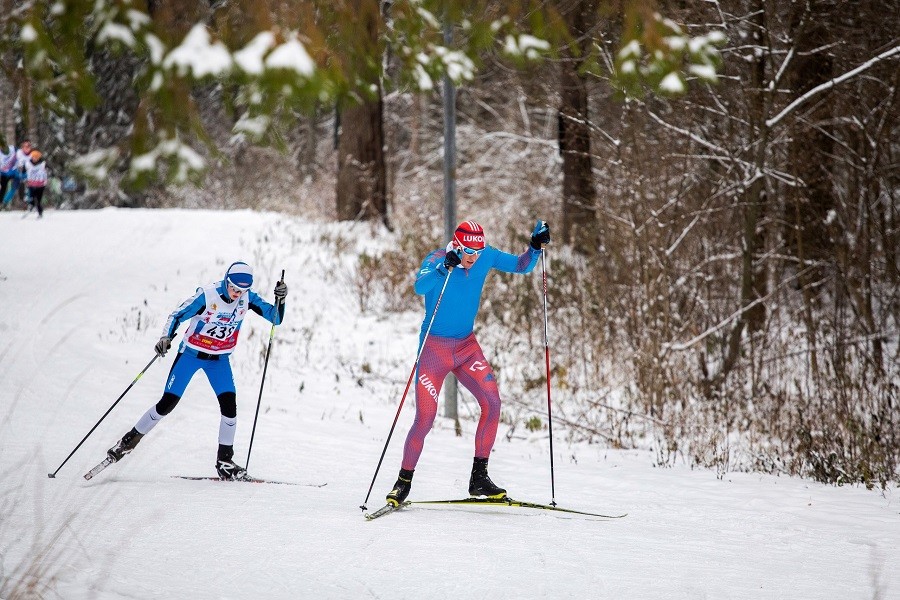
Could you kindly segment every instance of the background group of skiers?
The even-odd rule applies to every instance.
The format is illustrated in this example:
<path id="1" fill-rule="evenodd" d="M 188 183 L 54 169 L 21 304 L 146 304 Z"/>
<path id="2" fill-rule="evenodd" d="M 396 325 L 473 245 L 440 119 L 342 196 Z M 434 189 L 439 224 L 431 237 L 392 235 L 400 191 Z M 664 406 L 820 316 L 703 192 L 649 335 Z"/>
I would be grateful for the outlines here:
<path id="1" fill-rule="evenodd" d="M 28 139 L 22 141 L 18 149 L 10 144 L 4 148 L 0 148 L 0 195 L 3 209 L 11 208 L 13 199 L 18 192 L 19 198 L 25 203 L 27 211 L 36 210 L 40 219 L 43 214 L 43 207 L 42 203 L 44 192 L 48 182 L 46 159 L 40 151 L 33 147 Z"/>

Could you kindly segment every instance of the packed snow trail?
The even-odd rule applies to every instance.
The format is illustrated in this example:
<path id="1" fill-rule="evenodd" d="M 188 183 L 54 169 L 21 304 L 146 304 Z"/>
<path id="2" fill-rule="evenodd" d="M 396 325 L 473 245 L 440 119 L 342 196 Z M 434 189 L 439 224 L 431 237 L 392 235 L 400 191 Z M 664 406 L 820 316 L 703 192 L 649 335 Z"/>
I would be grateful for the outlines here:
<path id="1" fill-rule="evenodd" d="M 35 588 L 46 596 L 70 599 L 167 598 L 506 598 L 742 598 L 866 599 L 900 597 L 900 506 L 895 488 L 884 493 L 765 475 L 729 474 L 721 481 L 710 471 L 653 468 L 653 454 L 566 443 L 565 432 L 555 429 L 555 500 L 562 506 L 629 516 L 600 522 L 543 511 L 461 506 L 402 511 L 368 523 L 359 511 L 417 348 L 422 309 L 398 314 L 360 313 L 351 275 L 360 251 L 397 246 L 396 237 L 367 225 L 331 224 L 250 211 L 108 210 L 71 212 L 48 210 L 42 220 L 20 218 L 20 213 L 0 213 L 0 294 L 4 308 L 0 323 L 0 595 L 8 598 L 29 574 L 40 574 Z M 282 267 L 291 288 L 287 314 L 273 345 L 253 448 L 252 474 L 266 480 L 328 484 L 324 487 L 199 483 L 172 475 L 213 476 L 219 415 L 217 402 L 206 381 L 198 376 L 174 411 L 132 453 L 87 482 L 81 477 L 160 395 L 174 352 L 153 366 L 53 480 L 48 477 L 150 358 L 168 312 L 200 283 L 215 281 L 230 263 L 240 258 L 254 264 L 258 292 L 269 299 Z M 439 417 L 417 468 L 410 501 L 464 497 L 472 463 L 474 422 L 462 421 L 463 435 L 456 438 L 452 424 Z M 551 498 L 547 436 L 507 441 L 501 430 L 491 461 L 491 475 L 515 497 L 546 503 Z M 233 359 L 238 395 L 237 460 L 245 458 L 270 328 L 265 320 L 250 318 Z M 376 510 L 395 479 L 413 409 L 405 406 L 369 504 Z M 502 348 L 484 349 L 502 363 Z M 544 361 L 540 346 L 533 360 Z"/>

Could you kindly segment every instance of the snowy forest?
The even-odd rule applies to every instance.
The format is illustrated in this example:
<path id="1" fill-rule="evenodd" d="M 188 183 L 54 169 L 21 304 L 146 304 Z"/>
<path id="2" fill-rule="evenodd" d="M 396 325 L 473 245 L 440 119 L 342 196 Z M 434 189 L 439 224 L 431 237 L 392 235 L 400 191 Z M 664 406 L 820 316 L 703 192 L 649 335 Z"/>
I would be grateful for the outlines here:
<path id="1" fill-rule="evenodd" d="M 526 246 L 535 218 L 549 221 L 553 237 L 547 253 L 554 421 L 567 438 L 617 448 L 652 448 L 658 467 L 686 464 L 720 474 L 737 471 L 789 474 L 831 484 L 900 485 L 900 4 L 897 0 L 657 0 L 546 0 L 541 2 L 369 0 L 343 2 L 134 0 L 3 1 L 0 13 L 0 131 L 5 147 L 27 138 L 43 153 L 54 180 L 44 204 L 52 211 L 102 208 L 252 209 L 320 220 L 369 222 L 374 235 L 397 235 L 392 249 L 359 253 L 354 286 L 360 312 L 400 313 L 421 306 L 410 285 L 422 257 L 444 240 L 445 93 L 454 92 L 457 216 L 482 222 L 492 245 L 509 250 Z M 504 389 L 504 419 L 510 436 L 547 428 L 544 364 L 521 358 L 543 343 L 538 278 L 524 286 L 498 274 L 485 295 L 478 326 L 484 345 L 506 350 L 495 366 Z"/>

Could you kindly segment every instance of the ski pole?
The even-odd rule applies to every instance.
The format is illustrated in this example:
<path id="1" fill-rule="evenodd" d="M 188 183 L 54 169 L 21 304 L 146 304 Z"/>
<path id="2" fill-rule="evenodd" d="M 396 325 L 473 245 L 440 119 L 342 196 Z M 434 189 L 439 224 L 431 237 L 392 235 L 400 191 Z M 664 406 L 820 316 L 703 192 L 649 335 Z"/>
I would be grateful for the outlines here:
<path id="1" fill-rule="evenodd" d="M 155 354 L 151 360 L 124 391 L 115 401 L 91 429 L 54 472 L 48 474 L 48 478 L 54 478 L 58 472 L 74 454 L 115 407 L 137 382 L 157 359 L 159 355 Z"/>
<path id="2" fill-rule="evenodd" d="M 264 367 L 256 410 L 252 429 L 251 436 L 245 468 L 249 469 L 249 461 L 259 412 L 268 362 L 274 338 L 276 324 L 273 322 L 270 331 L 269 341 L 265 357 Z M 285 274 L 283 269 L 279 283 L 283 283 Z M 282 302 L 281 298 L 276 301 L 276 309 Z"/>
<path id="3" fill-rule="evenodd" d="M 363 511 L 367 510 L 366 504 L 368 501 L 387 449 L 401 412 L 404 402 L 412 381 L 417 370 L 422 353 L 446 288 L 453 270 L 452 267 L 448 273 L 436 302 L 431 319 L 425 333 L 418 351 L 416 359 L 410 374 L 386 441 L 377 465 L 364 502 L 360 507 Z"/>
<path id="4" fill-rule="evenodd" d="M 550 355 L 548 331 L 548 320 L 547 299 L 548 293 L 547 278 L 545 264 L 545 258 L 546 250 L 543 250 L 541 256 L 543 287 L 544 334 L 545 355 L 547 387 L 547 398 L 548 424 L 550 448 L 551 484 L 551 506 L 556 506 L 555 497 L 554 462 L 552 424 L 551 395 L 551 384 Z"/>

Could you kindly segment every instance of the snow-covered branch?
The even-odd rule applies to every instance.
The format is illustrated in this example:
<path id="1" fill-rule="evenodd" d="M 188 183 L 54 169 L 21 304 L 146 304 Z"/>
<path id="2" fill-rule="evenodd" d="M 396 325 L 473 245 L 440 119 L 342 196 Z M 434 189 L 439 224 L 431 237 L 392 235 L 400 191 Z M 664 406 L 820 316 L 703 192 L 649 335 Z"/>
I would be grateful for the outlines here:
<path id="1" fill-rule="evenodd" d="M 677 352 L 687 350 L 694 346 L 708 337 L 721 330 L 757 306 L 765 302 L 770 298 L 778 291 L 787 285 L 792 284 L 801 277 L 813 269 L 811 267 L 807 267 L 791 277 L 783 281 L 766 295 L 755 299 L 751 302 L 737 310 L 720 322 L 686 342 L 682 343 L 668 344 L 663 344 L 663 349 Z"/>
<path id="2" fill-rule="evenodd" d="M 770 128 L 778 124 L 782 119 L 790 114 L 798 107 L 817 95 L 865 71 L 881 61 L 886 60 L 896 55 L 900 54 L 900 46 L 896 46 L 873 58 L 852 70 L 836 78 L 830 80 L 813 88 L 793 101 L 776 116 L 766 121 L 766 126 Z"/>
<path id="3" fill-rule="evenodd" d="M 701 145 L 707 148 L 723 155 L 728 155 L 729 153 L 725 149 L 710 142 L 704 139 L 692 131 L 677 127 L 667 122 L 652 111 L 648 111 L 648 115 L 655 121 L 666 128 L 680 133 Z"/>

